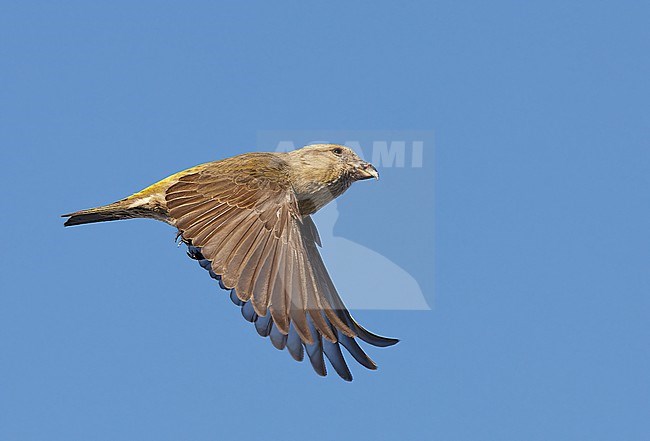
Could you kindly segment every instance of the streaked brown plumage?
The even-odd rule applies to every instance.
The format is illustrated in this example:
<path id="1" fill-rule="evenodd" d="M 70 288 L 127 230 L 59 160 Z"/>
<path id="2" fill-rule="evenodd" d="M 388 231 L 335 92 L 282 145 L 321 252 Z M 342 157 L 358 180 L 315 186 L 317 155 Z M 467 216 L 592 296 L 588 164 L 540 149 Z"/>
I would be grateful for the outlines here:
<path id="1" fill-rule="evenodd" d="M 296 360 L 302 360 L 306 349 L 313 368 L 321 375 L 326 375 L 323 353 L 327 356 L 339 375 L 349 381 L 352 377 L 342 355 L 339 344 L 343 345 L 359 363 L 370 369 L 376 369 L 376 365 L 357 344 L 355 337 L 376 346 L 391 346 L 398 340 L 377 336 L 364 329 L 349 315 L 333 284 L 317 249 L 320 239 L 310 215 L 346 191 L 353 182 L 379 176 L 374 167 L 363 161 L 351 150 L 341 145 L 318 144 L 287 153 L 250 153 L 197 166 L 171 176 L 129 197 L 110 205 L 67 214 L 66 226 L 131 218 L 152 218 L 166 222 L 177 228 L 182 241 L 188 245 L 188 254 L 199 262 L 226 289 L 230 289 L 233 302 L 241 307 L 243 316 L 254 323 L 259 334 L 270 337 L 273 344 L 279 349 L 286 347 Z"/>

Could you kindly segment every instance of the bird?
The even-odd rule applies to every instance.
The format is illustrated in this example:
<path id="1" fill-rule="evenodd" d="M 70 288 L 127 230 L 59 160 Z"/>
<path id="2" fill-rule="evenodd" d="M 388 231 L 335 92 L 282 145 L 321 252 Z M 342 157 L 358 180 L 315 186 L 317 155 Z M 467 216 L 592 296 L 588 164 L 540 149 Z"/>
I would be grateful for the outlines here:
<path id="1" fill-rule="evenodd" d="M 338 375 L 345 381 L 352 381 L 353 377 L 341 350 L 341 345 L 361 366 L 376 371 L 377 365 L 360 346 L 358 340 L 377 347 L 389 347 L 400 340 L 380 336 L 367 330 L 352 317 L 337 291 L 318 250 L 322 245 L 312 214 L 342 194 L 356 181 L 380 178 L 373 164 L 363 161 L 351 148 L 336 144 L 313 144 L 288 152 L 252 152 L 199 165 L 172 175 L 130 196 L 110 204 L 65 214 L 65 226 L 135 218 L 148 218 L 164 222 L 178 229 L 176 239 L 187 246 L 187 254 L 209 273 L 229 295 L 246 320 L 253 323 L 258 334 L 269 338 L 275 349 L 286 350 L 297 361 L 303 361 L 306 354 L 314 371 L 321 376 L 327 376 L 326 357 Z"/>

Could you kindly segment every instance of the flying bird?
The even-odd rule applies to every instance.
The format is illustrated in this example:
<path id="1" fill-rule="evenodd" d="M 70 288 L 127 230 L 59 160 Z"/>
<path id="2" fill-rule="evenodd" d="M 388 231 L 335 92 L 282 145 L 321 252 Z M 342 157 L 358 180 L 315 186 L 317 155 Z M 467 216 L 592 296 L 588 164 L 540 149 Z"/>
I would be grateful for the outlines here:
<path id="1" fill-rule="evenodd" d="M 395 345 L 399 340 L 374 335 L 356 322 L 344 305 L 328 273 L 318 250 L 321 242 L 311 215 L 346 191 L 355 181 L 380 178 L 374 166 L 360 159 L 353 150 L 341 145 L 314 144 L 286 153 L 249 153 L 196 166 L 168 177 L 120 201 L 107 205 L 66 214 L 65 226 L 134 218 L 150 218 L 166 222 L 178 230 L 177 238 L 188 247 L 187 255 L 198 262 L 226 290 L 230 290 L 230 298 L 261 336 L 268 337 L 277 349 L 286 349 L 295 360 L 302 361 L 306 352 L 314 371 L 321 376 L 327 375 L 324 355 L 341 378 L 351 382 L 352 375 L 343 356 L 341 345 L 358 363 L 373 371 L 378 367 L 358 344 L 357 339 L 374 346 L 385 347 Z"/>

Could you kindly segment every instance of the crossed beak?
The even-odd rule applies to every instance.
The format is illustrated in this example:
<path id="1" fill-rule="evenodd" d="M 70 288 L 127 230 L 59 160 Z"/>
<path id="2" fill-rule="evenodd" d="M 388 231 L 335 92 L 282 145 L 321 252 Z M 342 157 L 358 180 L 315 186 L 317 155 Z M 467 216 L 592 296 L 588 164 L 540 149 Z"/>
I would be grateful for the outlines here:
<path id="1" fill-rule="evenodd" d="M 379 175 L 377 170 L 372 164 L 365 162 L 360 162 L 356 169 L 357 175 L 357 180 L 364 180 L 372 178 L 379 179 Z"/>

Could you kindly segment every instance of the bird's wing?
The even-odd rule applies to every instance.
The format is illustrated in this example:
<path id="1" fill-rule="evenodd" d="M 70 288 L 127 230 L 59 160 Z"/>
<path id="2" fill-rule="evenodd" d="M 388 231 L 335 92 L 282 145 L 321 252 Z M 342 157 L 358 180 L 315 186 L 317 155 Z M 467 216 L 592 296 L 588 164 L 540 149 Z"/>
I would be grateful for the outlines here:
<path id="1" fill-rule="evenodd" d="M 326 372 L 322 353 L 329 358 L 337 372 L 345 379 L 352 379 L 341 353 L 339 342 L 364 366 L 374 369 L 375 365 L 353 339 L 357 336 L 368 343 L 378 346 L 388 346 L 398 341 L 377 336 L 367 331 L 355 322 L 345 308 L 326 270 L 317 248 L 318 236 L 311 218 L 300 216 L 294 194 L 287 180 L 282 180 L 282 165 L 267 161 L 264 166 L 267 170 L 233 167 L 206 168 L 184 176 L 166 191 L 166 202 L 170 218 L 174 220 L 183 238 L 190 246 L 190 256 L 196 259 L 218 279 L 224 288 L 232 289 L 231 298 L 242 307 L 242 312 L 248 320 L 255 322 L 259 334 L 270 337 L 277 348 L 287 347 L 294 358 L 302 359 L 304 346 L 315 370 L 323 376 Z M 269 173 L 279 179 L 271 180 L 266 177 Z"/>

